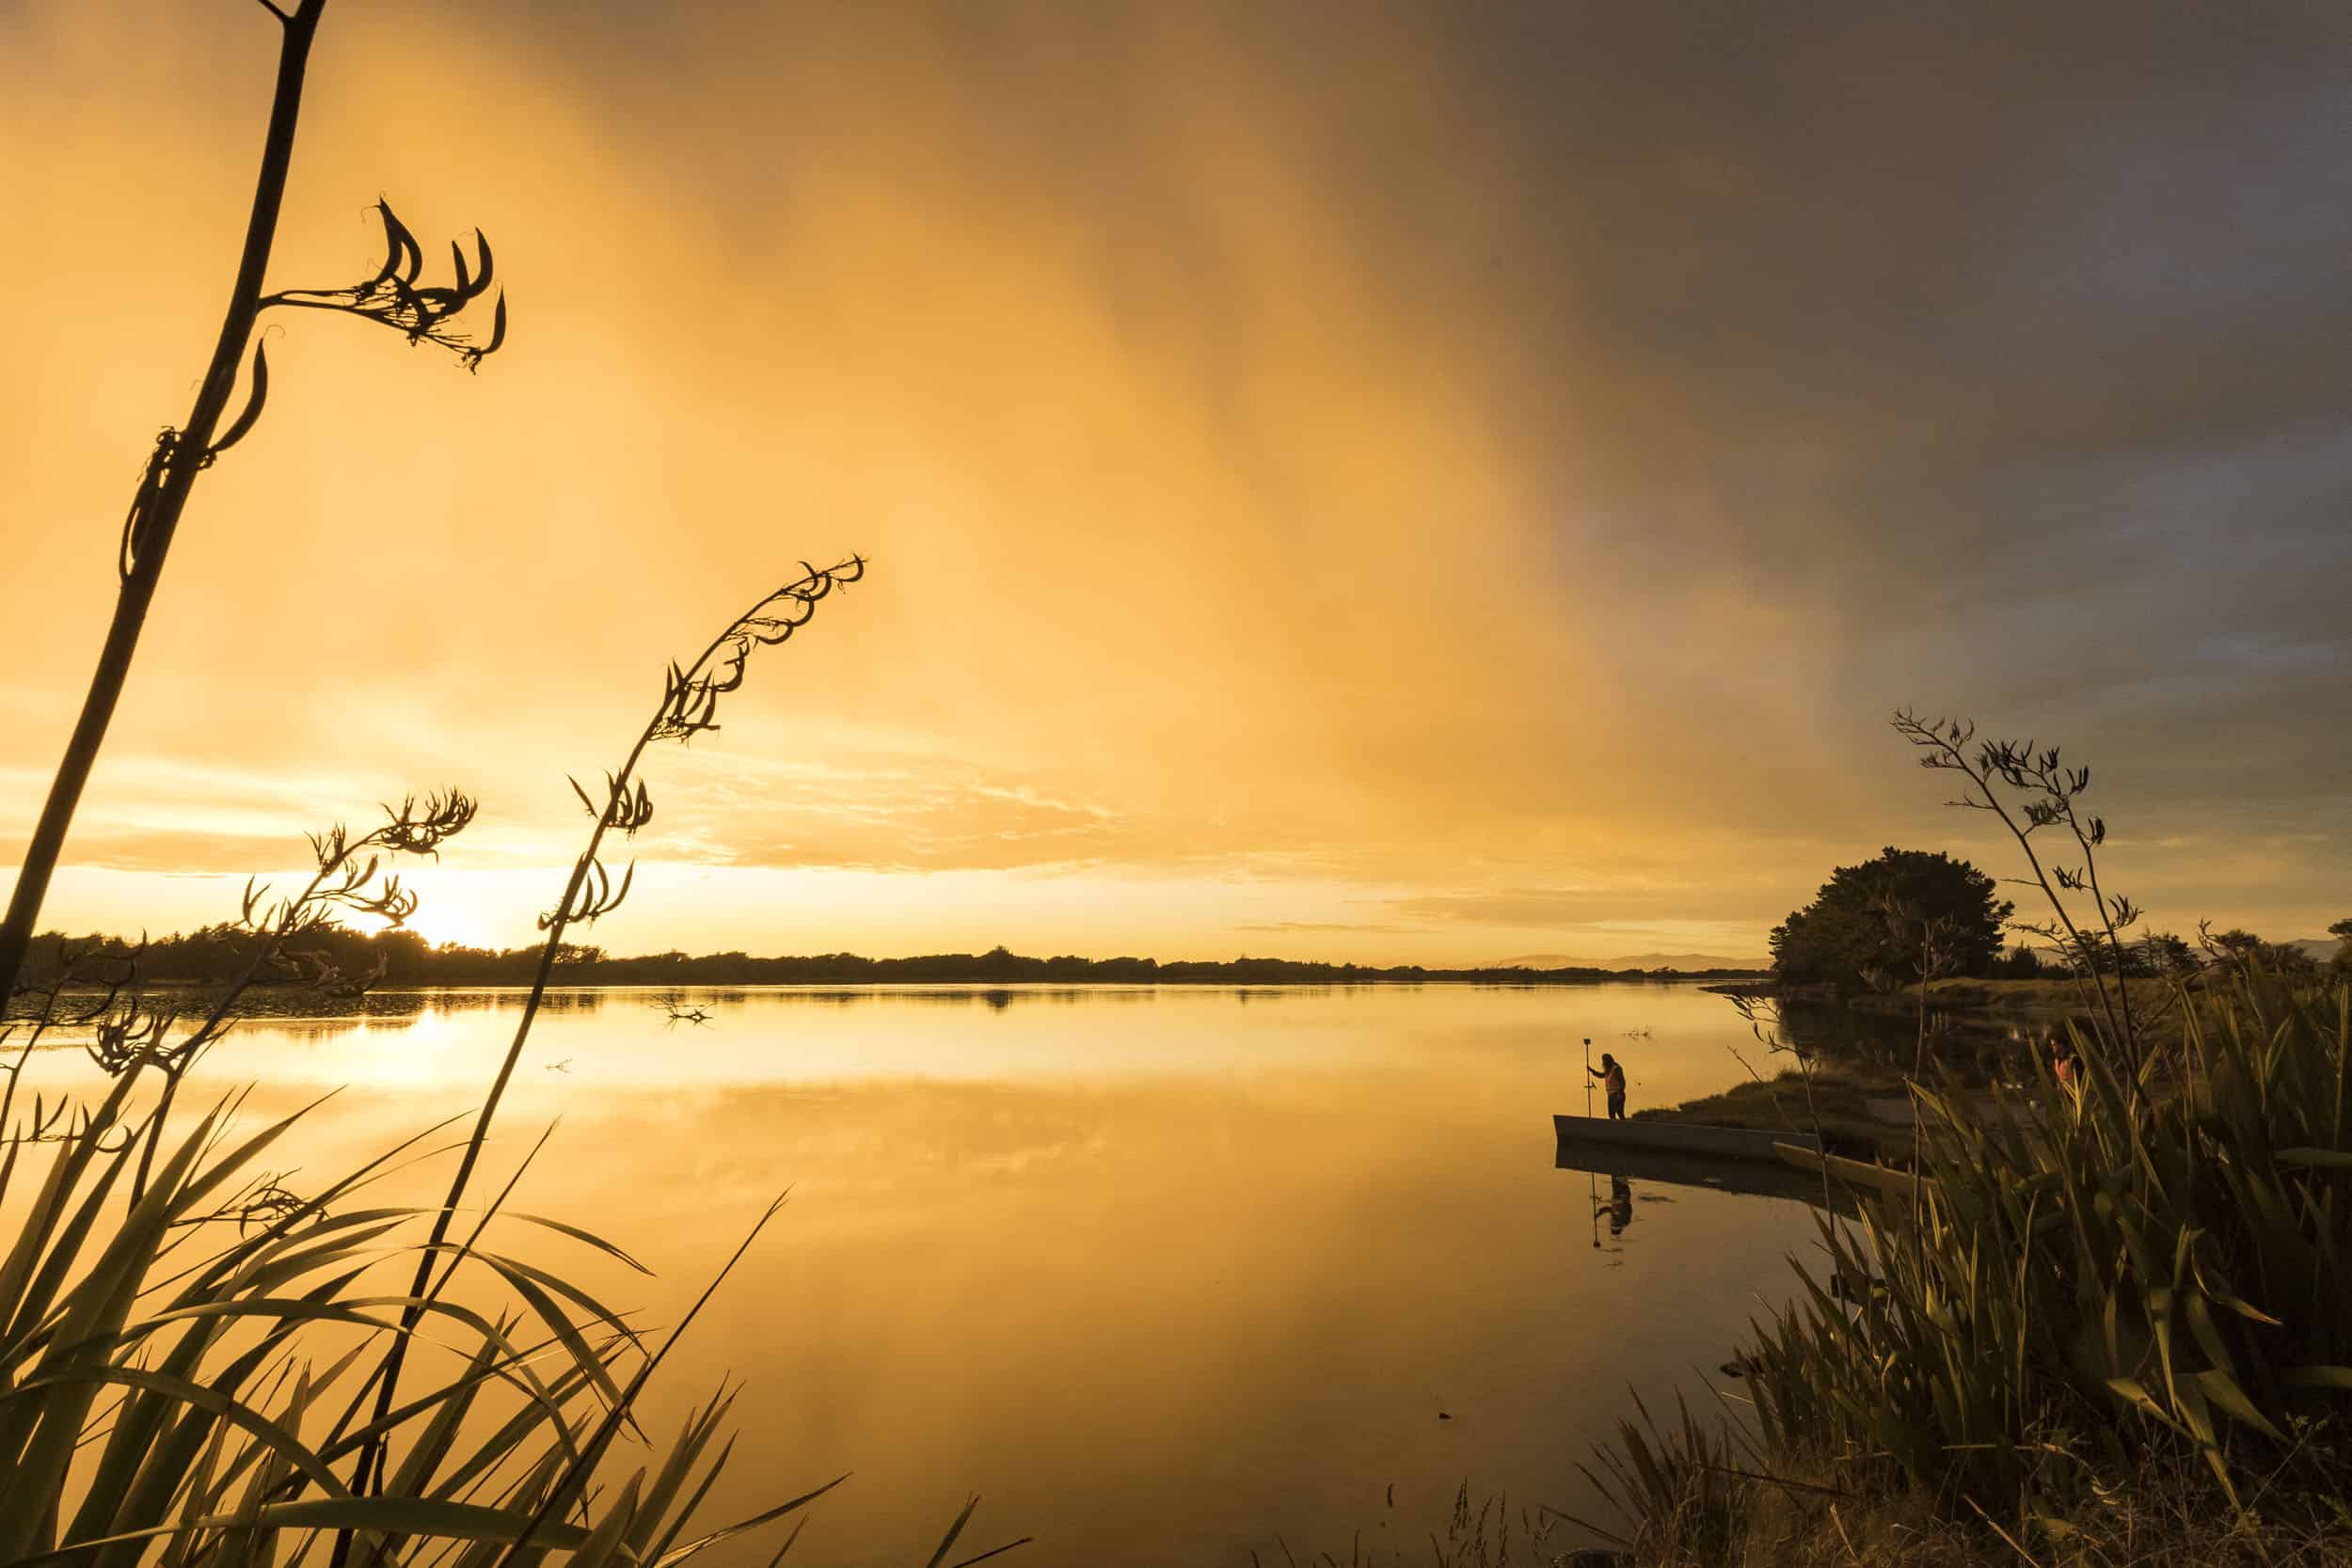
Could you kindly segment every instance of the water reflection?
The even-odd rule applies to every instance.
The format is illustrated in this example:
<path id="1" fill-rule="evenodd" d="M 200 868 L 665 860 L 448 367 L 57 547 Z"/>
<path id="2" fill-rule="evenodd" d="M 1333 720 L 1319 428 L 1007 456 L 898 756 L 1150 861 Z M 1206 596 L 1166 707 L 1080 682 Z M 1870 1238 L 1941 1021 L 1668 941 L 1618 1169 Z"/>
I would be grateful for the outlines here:
<path id="1" fill-rule="evenodd" d="M 566 991 L 533 1037 L 488 1157 L 501 1182 L 553 1120 L 562 1126 L 514 1193 L 514 1209 L 590 1224 L 658 1271 L 652 1281 L 566 1254 L 559 1260 L 616 1308 L 672 1323 L 771 1195 L 788 1184 L 792 1202 L 668 1364 L 644 1425 L 664 1432 L 724 1377 L 745 1381 L 738 1457 L 708 1507 L 739 1517 L 780 1491 L 857 1471 L 812 1525 L 803 1551 L 843 1564 L 922 1561 L 970 1490 L 999 1533 L 1039 1536 L 1016 1560 L 1034 1565 L 1279 1560 L 1277 1530 L 1304 1557 L 1390 1525 L 1404 1548 L 1440 1522 L 1461 1480 L 1586 1513 L 1595 1503 L 1574 1465 L 1624 1410 L 1628 1384 L 1661 1396 L 1724 1357 L 1763 1301 L 1784 1299 L 1812 1227 L 1804 1208 L 1709 1180 L 1661 1192 L 1671 1176 L 1614 1153 L 1578 1188 L 1539 1164 L 1550 1112 L 1582 1103 L 1581 1039 L 1646 1027 L 1634 1090 L 1652 1104 L 1721 1089 L 1746 1029 L 1717 996 L 1648 985 L 1566 990 L 997 988 Z M 246 1118 L 275 1116 L 339 1084 L 361 1087 L 326 1102 L 272 1152 L 307 1191 L 473 1101 L 512 1035 L 518 992 L 406 992 L 397 1012 L 249 1024 L 199 1069 L 201 1099 L 259 1080 Z M 432 1200 L 448 1167 L 421 1165 L 370 1201 Z M 51 1088 L 88 1069 L 65 1051 L 40 1065 Z M 708 1009 L 707 1025 L 670 1029 L 669 997 Z M 720 1567 L 765 1562 L 775 1543 L 744 1542 Z M 1612 1268 L 1570 1239 L 1589 1227 Z M 509 1251 L 564 1243 L 514 1234 Z"/>
<path id="2" fill-rule="evenodd" d="M 2021 1033 L 2013 1022 L 1964 1012 L 1930 1008 L 1922 1024 L 1917 1015 L 1902 1005 L 1882 1010 L 1834 1006 L 1817 1002 L 1792 1002 L 1774 1008 L 1782 1039 L 1810 1053 L 1864 1062 L 1908 1074 L 1921 1053 L 1971 1082 L 1984 1083 L 2002 1070 L 2005 1059 L 2014 1054 Z"/>
<path id="3" fill-rule="evenodd" d="M 1620 1238 L 1633 1218 L 1631 1186 L 1625 1176 L 1612 1172 L 1609 1177 L 1609 1196 L 1601 1209 L 1606 1214 L 1612 1239 Z"/>
<path id="4" fill-rule="evenodd" d="M 1613 1148 L 1598 1148 L 1564 1142 L 1556 1143 L 1554 1168 L 1604 1175 L 1614 1182 L 1640 1179 L 1672 1186 L 1701 1188 L 1718 1193 L 1820 1203 L 1822 1190 L 1820 1176 L 1772 1162 Z"/>
<path id="5" fill-rule="evenodd" d="M 778 1005 L 832 1007 L 879 1004 L 965 1006 L 978 1004 L 996 1010 L 1023 1004 L 1072 1005 L 1114 1002 L 1147 1004 L 1183 994 L 1223 996 L 1241 1004 L 1340 992 L 1372 993 L 1422 988 L 1343 986 L 1159 987 L 1116 983 L 1048 983 L 1025 984 L 946 983 L 914 986 L 840 984 L 793 987 L 691 986 L 551 987 L 543 995 L 542 1011 L 563 1013 L 594 1012 L 609 1006 L 625 1006 L 651 995 L 737 1005 L 755 997 Z M 356 1000 L 322 1001 L 316 993 L 296 988 L 261 987 L 247 992 L 242 1010 L 253 1016 L 337 1022 L 358 1017 L 394 1018 L 427 1011 L 494 1010 L 518 1006 L 527 990 L 518 987 L 436 988 L 374 990 Z M 1547 988 L 1460 987 L 1464 990 L 1542 990 Z"/>

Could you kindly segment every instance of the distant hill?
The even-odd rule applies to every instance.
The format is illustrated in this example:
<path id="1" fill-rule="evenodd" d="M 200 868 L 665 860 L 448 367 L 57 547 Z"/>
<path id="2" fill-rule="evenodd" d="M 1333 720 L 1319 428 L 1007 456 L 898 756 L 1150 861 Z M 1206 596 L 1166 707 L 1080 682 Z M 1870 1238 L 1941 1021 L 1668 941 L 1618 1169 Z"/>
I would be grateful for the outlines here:
<path id="1" fill-rule="evenodd" d="M 2287 942 L 2281 945 L 2298 948 L 2322 963 L 2330 961 L 2343 944 L 2337 938 L 2302 939 Z"/>
<path id="2" fill-rule="evenodd" d="M 1606 959 L 1596 959 L 1554 954 L 1534 954 L 1499 959 L 1490 968 L 1565 969 L 1597 969 L 1611 971 L 1672 969 L 1688 972 L 1712 970 L 1769 970 L 1769 958 L 1729 958 L 1697 953 L 1641 953 Z"/>

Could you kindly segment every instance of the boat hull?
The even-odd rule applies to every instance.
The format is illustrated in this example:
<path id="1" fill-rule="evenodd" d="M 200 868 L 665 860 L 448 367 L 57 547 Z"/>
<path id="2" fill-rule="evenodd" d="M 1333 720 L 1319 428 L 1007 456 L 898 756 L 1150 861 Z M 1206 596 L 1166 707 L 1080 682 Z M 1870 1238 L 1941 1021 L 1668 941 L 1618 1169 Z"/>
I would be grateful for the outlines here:
<path id="1" fill-rule="evenodd" d="M 1780 1163 L 1774 1145 L 1787 1145 L 1819 1153 L 1819 1140 L 1814 1134 L 1777 1131 L 1709 1127 L 1654 1120 L 1620 1120 L 1557 1115 L 1553 1117 L 1558 1143 L 1583 1150 L 1616 1149 L 1713 1159 Z"/>

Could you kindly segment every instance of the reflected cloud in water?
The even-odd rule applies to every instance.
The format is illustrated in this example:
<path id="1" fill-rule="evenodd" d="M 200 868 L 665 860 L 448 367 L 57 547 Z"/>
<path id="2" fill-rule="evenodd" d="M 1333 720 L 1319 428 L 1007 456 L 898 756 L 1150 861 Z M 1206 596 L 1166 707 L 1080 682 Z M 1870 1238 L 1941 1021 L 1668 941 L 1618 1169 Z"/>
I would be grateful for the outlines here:
<path id="1" fill-rule="evenodd" d="M 566 993 L 535 1034 L 487 1156 L 501 1180 L 557 1124 L 513 1196 L 514 1210 L 583 1223 L 645 1260 L 657 1277 L 564 1253 L 612 1307 L 673 1322 L 772 1195 L 789 1187 L 791 1202 L 668 1365 L 646 1426 L 669 1426 L 723 1378 L 744 1379 L 739 1461 L 709 1501 L 713 1513 L 749 1513 L 783 1483 L 858 1473 L 810 1526 L 818 1556 L 845 1565 L 923 1560 L 938 1517 L 978 1490 L 1000 1528 L 1041 1537 L 1036 1562 L 1132 1561 L 1140 1540 L 1165 1560 L 1232 1564 L 1278 1557 L 1272 1533 L 1343 1544 L 1359 1524 L 1440 1518 L 1461 1479 L 1579 1509 L 1588 1504 L 1572 1468 L 1635 1386 L 1663 1392 L 1724 1358 L 1760 1302 L 1783 1295 L 1813 1226 L 1803 1204 L 1678 1186 L 1671 1209 L 1647 1205 L 1659 1174 L 1624 1162 L 1596 1175 L 1597 1204 L 1545 1159 L 1552 1111 L 1581 1102 L 1581 1037 L 1652 1026 L 1627 1067 L 1650 1102 L 1721 1088 L 1745 1029 L 1720 999 L 1693 990 L 980 989 Z M 243 1122 L 281 1115 L 341 1084 L 272 1153 L 306 1191 L 435 1121 L 470 1109 L 512 1032 L 518 992 L 411 992 L 390 1016 L 252 1022 L 198 1069 L 187 1092 L 211 1098 L 258 1081 Z M 447 1157 L 389 1179 L 369 1202 L 433 1201 Z M 671 1030 L 661 998 L 675 994 L 709 1010 L 707 1024 Z M 522 1255 L 566 1243 L 497 1224 L 489 1234 Z M 88 1070 L 77 1053 L 51 1053 L 43 1087 Z M 1599 1269 L 1586 1231 L 1613 1237 Z"/>

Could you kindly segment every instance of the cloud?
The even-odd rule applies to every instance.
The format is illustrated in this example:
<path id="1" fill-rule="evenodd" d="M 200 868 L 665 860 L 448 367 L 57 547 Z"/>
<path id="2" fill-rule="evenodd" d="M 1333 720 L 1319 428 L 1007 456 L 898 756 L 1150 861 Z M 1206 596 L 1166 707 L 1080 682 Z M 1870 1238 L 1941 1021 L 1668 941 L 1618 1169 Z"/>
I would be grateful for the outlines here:
<path id="1" fill-rule="evenodd" d="M 1754 923 L 1742 949 L 1835 864 L 1887 842 L 1974 844 L 1880 727 L 1899 703 L 1949 708 L 2081 752 L 2145 888 L 2178 890 L 2178 912 L 2315 929 L 2352 866 L 2347 648 L 2352 313 L 2337 275 L 2352 236 L 2352 44 L 2322 9 L 2245 19 L 2089 4 L 1962 18 L 1916 8 L 1414 8 L 1044 6 L 1010 13 L 916 4 L 808 11 L 421 7 L 327 19 L 274 269 L 278 281 L 341 278 L 366 262 L 366 202 L 386 192 L 425 238 L 485 228 L 514 294 L 512 346 L 475 378 L 342 321 L 285 323 L 269 417 L 199 485 L 108 750 L 203 773 L 102 772 L 73 844 L 108 865 L 229 869 L 290 830 L 405 787 L 455 781 L 485 799 L 478 853 L 560 864 L 576 824 L 561 776 L 612 765 L 660 690 L 660 672 L 802 558 L 867 550 L 875 568 L 730 702 L 723 768 L 657 752 L 654 853 L 710 866 L 1065 875 L 1292 879 L 1304 923 L 1334 919 L 1324 884 L 1393 891 L 1396 926 L 1642 919 Z M 112 600 L 111 531 L 152 431 L 183 414 L 235 252 L 268 84 L 267 23 L 104 4 L 0 15 L 0 135 L 43 154 L 15 164 L 0 294 L 45 302 L 17 325 L 0 419 L 12 782 L 46 776 Z M 2238 847 L 2194 865 L 2154 848 L 2193 823 Z M 2287 861 L 2258 847 L 2300 827 L 2323 842 Z"/>
<path id="2" fill-rule="evenodd" d="M 1670 911 L 1687 911 L 1706 895 L 1688 889 L 1672 894 L 1634 889 L 1585 888 L 1563 889 L 1520 889 L 1466 894 L 1423 895 L 1397 900 L 1394 906 L 1400 912 L 1426 921 L 1533 929 L 1589 926 Z"/>

